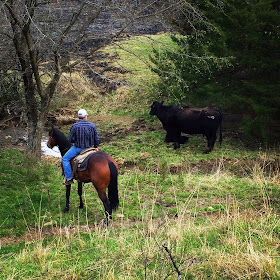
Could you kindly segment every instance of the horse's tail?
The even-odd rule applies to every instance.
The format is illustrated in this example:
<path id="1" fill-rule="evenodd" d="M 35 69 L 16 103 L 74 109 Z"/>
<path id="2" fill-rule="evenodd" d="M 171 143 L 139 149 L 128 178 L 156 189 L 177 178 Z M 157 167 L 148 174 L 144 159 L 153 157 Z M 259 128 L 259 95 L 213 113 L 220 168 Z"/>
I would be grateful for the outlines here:
<path id="1" fill-rule="evenodd" d="M 221 119 L 220 120 L 220 133 L 219 142 L 221 146 L 223 140 L 222 129 L 223 116 L 223 112 L 220 110 L 218 110 L 220 114 Z"/>
<path id="2" fill-rule="evenodd" d="M 110 181 L 108 187 L 108 200 L 109 198 L 111 208 L 113 211 L 117 209 L 119 205 L 118 188 L 118 172 L 116 167 L 114 163 L 110 161 L 108 164 L 109 166 L 111 176 Z"/>

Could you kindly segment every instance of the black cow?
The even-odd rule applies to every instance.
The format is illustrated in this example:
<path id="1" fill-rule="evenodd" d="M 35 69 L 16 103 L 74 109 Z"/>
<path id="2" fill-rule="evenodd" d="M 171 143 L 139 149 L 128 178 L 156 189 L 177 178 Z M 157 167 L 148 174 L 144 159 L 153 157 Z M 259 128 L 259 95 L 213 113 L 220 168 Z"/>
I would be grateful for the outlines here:
<path id="1" fill-rule="evenodd" d="M 207 137 L 208 145 L 208 149 L 203 152 L 208 153 L 212 151 L 216 140 L 217 136 L 216 136 L 218 128 L 220 127 L 220 136 L 219 141 L 221 145 L 222 139 L 222 132 L 221 128 L 222 124 L 222 113 L 219 109 L 215 108 L 208 107 L 200 108 L 180 107 L 174 106 L 166 106 L 161 102 L 154 101 L 151 106 L 150 115 L 156 115 L 161 122 L 166 132 L 165 142 L 174 142 L 174 149 L 180 148 L 180 144 L 185 143 L 189 138 L 185 136 L 181 136 L 181 133 L 192 134 L 201 134 Z"/>

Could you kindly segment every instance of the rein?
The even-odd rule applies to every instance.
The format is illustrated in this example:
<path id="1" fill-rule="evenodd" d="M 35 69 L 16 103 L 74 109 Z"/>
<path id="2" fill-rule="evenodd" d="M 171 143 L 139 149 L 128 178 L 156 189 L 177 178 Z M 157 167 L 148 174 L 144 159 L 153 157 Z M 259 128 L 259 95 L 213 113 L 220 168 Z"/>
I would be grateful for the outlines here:
<path id="1" fill-rule="evenodd" d="M 61 155 L 65 154 L 69 149 L 67 146 L 66 148 L 61 151 L 60 150 Z"/>
<path id="2" fill-rule="evenodd" d="M 55 142 L 55 146 L 58 146 L 59 150 L 60 150 L 61 156 L 65 156 L 63 155 L 68 151 L 71 146 L 70 142 L 69 141 L 65 135 L 57 128 L 54 128 L 49 136 L 52 137 Z"/>

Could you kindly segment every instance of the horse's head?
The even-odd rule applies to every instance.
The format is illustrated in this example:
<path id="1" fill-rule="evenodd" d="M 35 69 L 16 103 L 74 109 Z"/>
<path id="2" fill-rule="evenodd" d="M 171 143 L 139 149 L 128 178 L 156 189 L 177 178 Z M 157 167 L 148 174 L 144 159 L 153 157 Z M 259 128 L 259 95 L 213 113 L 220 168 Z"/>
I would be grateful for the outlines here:
<path id="1" fill-rule="evenodd" d="M 54 127 L 50 130 L 49 134 L 49 138 L 47 142 L 47 147 L 49 148 L 53 148 L 54 146 L 58 146 L 59 149 L 62 156 L 64 155 L 71 146 L 71 144 L 67 137 L 62 133 L 58 127 Z"/>
<path id="2" fill-rule="evenodd" d="M 49 132 L 49 138 L 47 142 L 47 147 L 52 149 L 53 147 L 57 145 L 56 141 L 54 137 L 54 130 L 58 128 L 53 127 Z"/>

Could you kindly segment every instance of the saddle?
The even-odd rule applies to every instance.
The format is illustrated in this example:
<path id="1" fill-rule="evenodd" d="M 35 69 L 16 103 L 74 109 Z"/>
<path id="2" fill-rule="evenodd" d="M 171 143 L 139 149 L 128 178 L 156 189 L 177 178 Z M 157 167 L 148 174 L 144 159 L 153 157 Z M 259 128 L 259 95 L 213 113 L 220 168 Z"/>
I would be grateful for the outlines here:
<path id="1" fill-rule="evenodd" d="M 72 159 L 71 160 L 72 173 L 72 177 L 75 179 L 77 179 L 77 172 L 79 171 L 83 171 L 87 169 L 88 161 L 89 156 L 93 153 L 97 152 L 99 150 L 91 147 L 84 150 L 79 154 Z"/>

